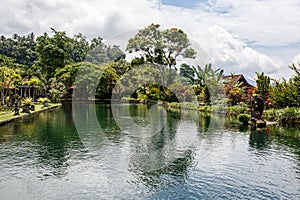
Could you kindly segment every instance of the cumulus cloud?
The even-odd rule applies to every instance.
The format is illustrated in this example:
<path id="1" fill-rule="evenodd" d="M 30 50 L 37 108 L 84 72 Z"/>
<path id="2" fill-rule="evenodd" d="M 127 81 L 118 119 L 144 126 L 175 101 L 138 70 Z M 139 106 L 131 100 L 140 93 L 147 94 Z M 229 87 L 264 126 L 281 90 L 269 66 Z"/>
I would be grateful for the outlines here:
<path id="1" fill-rule="evenodd" d="M 198 51 L 198 64 L 203 64 L 210 61 L 229 72 L 234 71 L 250 75 L 257 71 L 263 71 L 274 73 L 279 70 L 279 65 L 267 56 L 250 47 L 254 44 L 270 46 L 293 44 L 300 41 L 300 20 L 300 13 L 298 9 L 300 5 L 300 0 L 279 1 L 243 0 L 228 1 L 224 0 L 209 0 L 205 3 L 200 3 L 192 9 L 161 4 L 161 0 L 98 0 L 63 0 L 2 0 L 0 10 L 0 34 L 10 35 L 14 33 L 25 34 L 32 32 L 39 34 L 50 31 L 50 27 L 66 31 L 70 35 L 80 32 L 90 38 L 99 36 L 104 38 L 111 43 L 115 42 L 125 48 L 128 38 L 138 30 L 152 23 L 162 24 L 162 28 L 179 27 L 187 32 Z"/>
<path id="2" fill-rule="evenodd" d="M 255 72 L 259 72 L 263 71 L 267 73 L 272 73 L 277 70 L 278 70 L 280 66 L 267 56 L 250 48 L 246 46 L 246 44 L 238 40 L 231 34 L 223 28 L 217 25 L 208 28 L 205 32 L 196 33 L 193 37 L 201 44 L 201 46 L 206 52 L 212 63 L 221 68 L 225 69 L 226 73 L 234 72 L 239 73 L 243 73 L 249 76 L 253 75 Z"/>
<path id="3" fill-rule="evenodd" d="M 300 64 L 300 52 L 299 54 L 295 56 L 292 62 L 292 63 L 296 65 L 299 64 Z"/>

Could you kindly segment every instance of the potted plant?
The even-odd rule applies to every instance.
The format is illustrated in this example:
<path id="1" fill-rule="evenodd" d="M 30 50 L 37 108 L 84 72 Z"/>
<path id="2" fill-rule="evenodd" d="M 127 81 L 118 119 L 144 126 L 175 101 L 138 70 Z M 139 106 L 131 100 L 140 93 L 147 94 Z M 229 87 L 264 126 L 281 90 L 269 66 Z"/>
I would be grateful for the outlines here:
<path id="1" fill-rule="evenodd" d="M 37 100 L 45 106 L 43 107 L 48 107 L 50 102 L 52 102 L 46 97 L 44 98 L 40 98 Z"/>
<path id="2" fill-rule="evenodd" d="M 25 100 L 24 98 L 22 102 L 23 106 L 23 112 L 26 113 L 30 113 L 30 109 L 33 101 L 32 98 L 25 98 Z"/>

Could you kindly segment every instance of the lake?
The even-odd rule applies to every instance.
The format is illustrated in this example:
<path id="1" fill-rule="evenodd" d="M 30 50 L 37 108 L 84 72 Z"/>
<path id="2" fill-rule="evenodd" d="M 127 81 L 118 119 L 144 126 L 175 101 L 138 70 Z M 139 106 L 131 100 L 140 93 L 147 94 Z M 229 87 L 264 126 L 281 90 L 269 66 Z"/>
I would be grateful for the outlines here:
<path id="1" fill-rule="evenodd" d="M 225 116 L 200 114 L 194 111 L 168 112 L 161 107 L 154 106 L 118 104 L 112 106 L 103 104 L 66 104 L 61 108 L 34 115 L 20 121 L 14 122 L 0 127 L 0 199 L 155 199 L 300 199 L 300 130 L 295 128 L 270 127 L 266 129 L 253 131 L 243 128 L 231 128 L 224 122 Z"/>

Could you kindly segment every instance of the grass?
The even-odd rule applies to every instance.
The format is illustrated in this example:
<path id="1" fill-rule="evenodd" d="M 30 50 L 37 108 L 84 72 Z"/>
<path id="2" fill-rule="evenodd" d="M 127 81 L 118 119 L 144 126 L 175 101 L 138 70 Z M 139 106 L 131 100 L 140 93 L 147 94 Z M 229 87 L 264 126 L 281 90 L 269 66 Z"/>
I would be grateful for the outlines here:
<path id="1" fill-rule="evenodd" d="M 6 111 L 4 112 L 0 112 L 0 123 L 4 121 L 13 119 L 21 117 L 25 115 L 30 115 L 26 113 L 21 113 L 20 111 L 20 115 L 14 116 L 14 111 Z M 38 104 L 34 104 L 35 106 L 35 111 L 31 111 L 31 115 L 32 114 L 40 111 L 49 109 L 53 107 L 59 106 L 62 104 L 58 103 L 51 103 L 50 102 L 49 107 L 44 107 L 44 105 Z"/>

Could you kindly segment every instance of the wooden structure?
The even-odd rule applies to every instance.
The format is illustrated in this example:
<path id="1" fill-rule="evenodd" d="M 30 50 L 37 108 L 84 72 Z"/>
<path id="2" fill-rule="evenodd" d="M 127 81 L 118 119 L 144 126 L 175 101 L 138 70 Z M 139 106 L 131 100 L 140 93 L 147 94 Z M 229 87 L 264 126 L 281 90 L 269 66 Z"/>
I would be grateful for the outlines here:
<path id="1" fill-rule="evenodd" d="M 224 81 L 229 80 L 232 78 L 231 82 L 227 84 L 233 84 L 233 85 L 237 83 L 241 83 L 241 87 L 246 87 L 250 89 L 250 88 L 252 89 L 256 87 L 252 85 L 251 85 L 242 74 L 236 74 L 238 75 L 233 75 L 223 76 L 222 78 Z"/>

